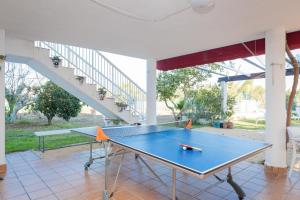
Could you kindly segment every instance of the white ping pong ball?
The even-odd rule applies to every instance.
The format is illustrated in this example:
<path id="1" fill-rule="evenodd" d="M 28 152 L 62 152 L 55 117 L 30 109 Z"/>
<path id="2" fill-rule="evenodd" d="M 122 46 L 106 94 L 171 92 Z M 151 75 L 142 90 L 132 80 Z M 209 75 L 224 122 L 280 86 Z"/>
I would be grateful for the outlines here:
<path id="1" fill-rule="evenodd" d="M 182 146 L 183 150 L 187 150 L 187 147 L 183 146 L 183 148 Z"/>

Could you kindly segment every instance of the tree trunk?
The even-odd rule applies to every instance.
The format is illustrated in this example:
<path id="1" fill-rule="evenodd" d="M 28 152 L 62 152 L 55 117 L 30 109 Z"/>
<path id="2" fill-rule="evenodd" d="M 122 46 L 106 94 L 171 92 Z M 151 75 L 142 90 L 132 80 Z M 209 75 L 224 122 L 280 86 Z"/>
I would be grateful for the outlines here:
<path id="1" fill-rule="evenodd" d="M 9 115 L 8 120 L 9 118 L 9 122 L 14 122 L 15 121 L 17 117 L 17 112 L 19 112 L 14 109 Z"/>
<path id="2" fill-rule="evenodd" d="M 54 118 L 50 117 L 47 117 L 48 123 L 48 125 L 52 125 L 52 119 Z"/>
<path id="3" fill-rule="evenodd" d="M 294 76 L 292 89 L 289 98 L 287 108 L 287 112 L 286 125 L 287 127 L 291 125 L 292 106 L 293 104 L 294 98 L 296 94 L 298 84 L 299 74 L 299 66 L 297 61 L 293 54 L 291 52 L 288 46 L 288 44 L 286 44 L 286 51 L 289 58 L 293 67 L 294 72 Z M 286 132 L 286 143 L 288 143 L 289 139 L 287 131 Z"/>
<path id="4" fill-rule="evenodd" d="M 13 109 L 11 110 L 10 110 L 8 120 L 9 118 L 9 122 L 13 122 L 17 119 L 17 115 L 19 111 L 27 105 L 27 98 L 22 98 L 26 100 L 19 99 L 14 105 L 10 105 L 10 109 Z M 12 106 L 14 107 L 11 107 Z"/>
<path id="5" fill-rule="evenodd" d="M 177 116 L 173 107 L 172 107 L 168 104 L 167 100 L 164 100 L 166 107 L 172 111 L 173 116 L 175 120 L 176 122 L 177 120 Z"/>

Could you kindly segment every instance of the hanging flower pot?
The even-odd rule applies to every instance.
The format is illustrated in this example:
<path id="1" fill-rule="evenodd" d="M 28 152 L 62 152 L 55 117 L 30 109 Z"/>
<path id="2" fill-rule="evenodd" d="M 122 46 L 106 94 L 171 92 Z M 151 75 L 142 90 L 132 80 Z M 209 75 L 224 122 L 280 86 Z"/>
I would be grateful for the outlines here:
<path id="1" fill-rule="evenodd" d="M 107 91 L 104 87 L 100 87 L 98 90 L 98 92 L 100 100 L 104 100 L 104 99 L 106 95 Z"/>
<path id="2" fill-rule="evenodd" d="M 79 84 L 83 84 L 85 77 L 81 76 L 76 76 L 76 80 L 77 80 L 81 83 Z"/>
<path id="3" fill-rule="evenodd" d="M 0 55 L 0 61 L 5 61 L 6 60 L 6 56 L 4 55 Z"/>
<path id="4" fill-rule="evenodd" d="M 62 60 L 62 58 L 61 60 L 59 56 L 53 56 L 51 59 L 53 63 L 54 67 L 58 67 Z"/>
<path id="5" fill-rule="evenodd" d="M 0 55 L 0 71 L 2 69 L 2 65 L 5 61 L 6 60 L 6 56 L 4 55 Z"/>
<path id="6" fill-rule="evenodd" d="M 119 107 L 119 112 L 121 112 L 125 110 L 127 110 L 125 109 L 129 106 L 125 103 L 123 102 L 118 102 L 114 103 Z"/>

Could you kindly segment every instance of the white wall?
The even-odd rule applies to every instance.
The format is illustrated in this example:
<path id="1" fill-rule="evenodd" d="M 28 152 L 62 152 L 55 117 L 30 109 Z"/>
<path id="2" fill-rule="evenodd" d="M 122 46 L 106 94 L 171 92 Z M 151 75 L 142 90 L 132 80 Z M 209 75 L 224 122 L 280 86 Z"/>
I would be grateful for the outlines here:
<path id="1" fill-rule="evenodd" d="M 5 158 L 5 83 L 4 74 L 5 70 L 4 61 L 2 64 L 0 60 L 1 69 L 0 72 L 0 166 L 6 163 Z M 5 31 L 0 29 L 0 55 L 5 55 Z"/>
<path id="2" fill-rule="evenodd" d="M 18 57 L 25 57 L 26 59 L 34 57 L 34 42 L 32 41 L 20 39 L 14 37 L 10 37 L 6 36 L 5 41 L 5 47 L 6 54 L 14 55 L 18 55 Z"/>

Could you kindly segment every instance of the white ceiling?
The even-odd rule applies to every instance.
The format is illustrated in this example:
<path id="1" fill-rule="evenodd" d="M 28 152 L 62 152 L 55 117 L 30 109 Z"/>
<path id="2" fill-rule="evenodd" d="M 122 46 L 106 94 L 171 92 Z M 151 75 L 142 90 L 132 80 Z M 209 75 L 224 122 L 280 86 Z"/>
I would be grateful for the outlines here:
<path id="1" fill-rule="evenodd" d="M 90 0 L 0 0 L 0 28 L 6 29 L 8 33 L 25 39 L 36 40 L 45 40 L 60 43 L 64 43 L 84 47 L 99 49 L 104 51 L 136 57 L 162 59 L 186 54 L 237 43 L 263 37 L 263 32 L 277 26 L 283 26 L 289 31 L 300 30 L 300 0 L 215 0 L 215 8 L 208 14 L 198 14 L 189 9 L 184 12 L 160 22 L 149 22 L 141 21 L 117 14 L 109 9 L 101 7 Z M 99 0 L 145 18 L 158 18 L 181 9 L 189 4 L 189 0 Z"/>

